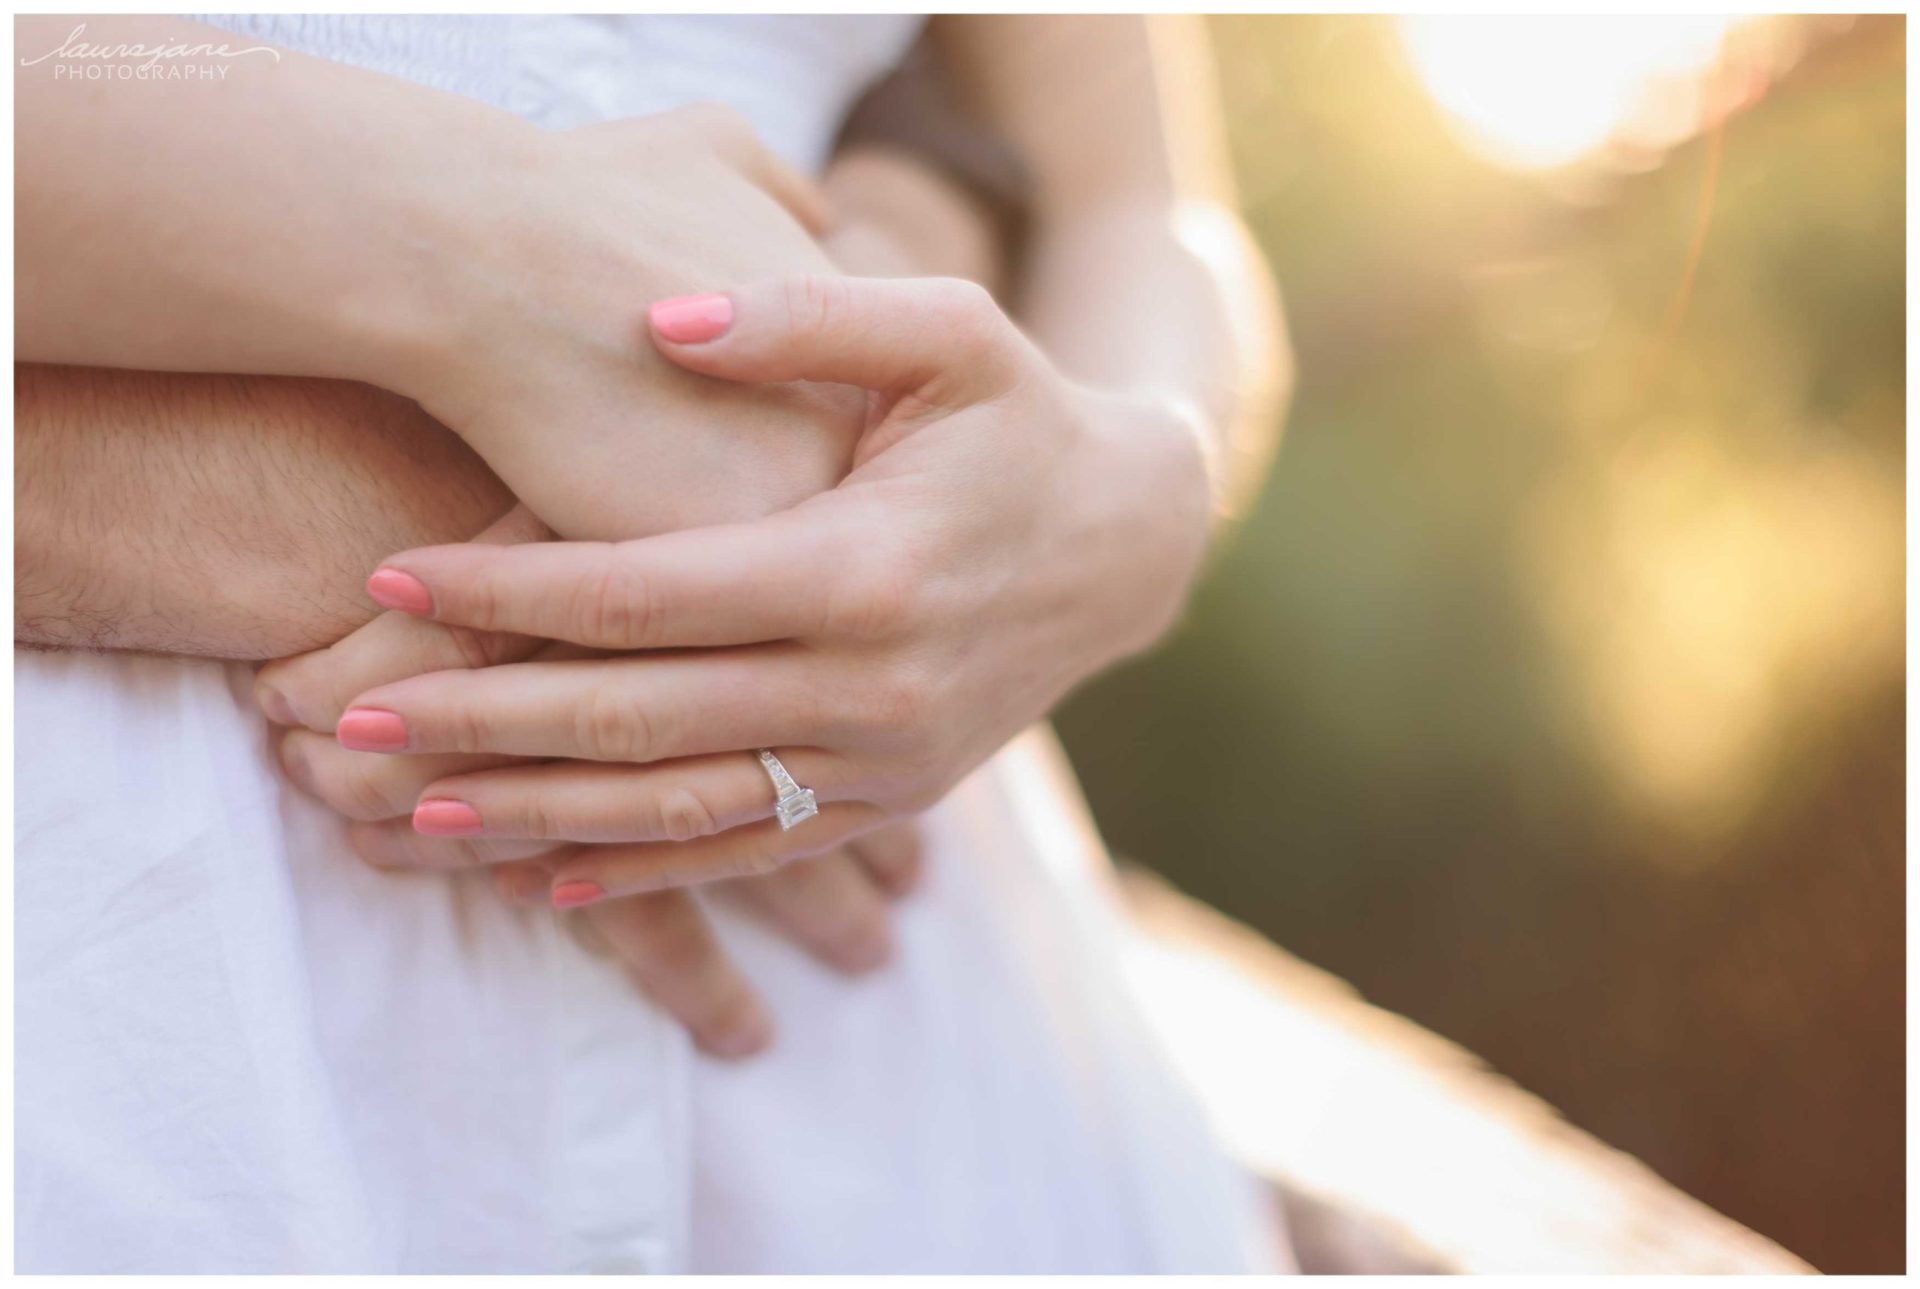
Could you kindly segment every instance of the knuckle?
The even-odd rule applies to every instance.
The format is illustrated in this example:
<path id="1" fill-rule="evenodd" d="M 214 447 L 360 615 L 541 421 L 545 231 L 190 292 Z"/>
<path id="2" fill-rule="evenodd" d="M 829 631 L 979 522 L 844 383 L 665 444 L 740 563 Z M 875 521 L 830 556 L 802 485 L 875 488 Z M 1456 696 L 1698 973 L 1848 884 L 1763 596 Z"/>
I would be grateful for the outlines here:
<path id="1" fill-rule="evenodd" d="M 478 703 L 470 701 L 457 692 L 438 715 L 444 745 L 448 750 L 462 752 L 477 752 L 487 750 L 494 740 L 491 722 Z"/>
<path id="2" fill-rule="evenodd" d="M 448 579 L 440 592 L 448 601 L 446 608 L 450 614 L 458 616 L 467 628 L 482 632 L 496 630 L 499 623 L 503 598 L 501 585 L 491 561 L 481 560 L 460 580 Z"/>
<path id="3" fill-rule="evenodd" d="M 391 759 L 360 753 L 346 753 L 340 756 L 326 758 L 329 768 L 320 770 L 318 777 L 322 795 L 329 803 L 352 819 L 368 822 L 383 820 L 405 813 L 412 803 L 406 797 L 405 785 L 395 781 Z"/>
<path id="4" fill-rule="evenodd" d="M 597 570 L 582 579 L 575 590 L 569 616 L 581 642 L 613 647 L 642 648 L 648 639 L 653 600 L 644 578 L 612 557 L 609 547 L 608 556 Z"/>
<path id="5" fill-rule="evenodd" d="M 934 287 L 935 310 L 952 334 L 966 341 L 990 341 L 1000 339 L 1005 319 L 990 293 L 976 282 L 956 278 L 938 279 Z"/>
<path id="6" fill-rule="evenodd" d="M 949 340 L 955 366 L 986 372 L 1000 372 L 1008 369 L 1010 351 L 1018 336 L 991 294 L 979 284 L 961 279 L 941 279 L 936 288 L 934 309 Z"/>
<path id="7" fill-rule="evenodd" d="M 648 752 L 655 742 L 649 716 L 641 706 L 623 693 L 608 688 L 597 691 L 582 704 L 576 721 L 575 740 L 590 759 L 620 762 L 637 762 L 649 759 Z"/>
<path id="8" fill-rule="evenodd" d="M 744 847 L 734 856 L 730 865 L 734 878 L 755 878 L 768 876 L 780 870 L 789 858 L 774 843 L 762 841 Z"/>
<path id="9" fill-rule="evenodd" d="M 824 341 L 832 335 L 839 321 L 848 310 L 848 290 L 843 280 L 823 275 L 807 275 L 788 279 L 783 283 L 782 292 L 787 328 L 793 337 L 803 343 Z"/>
<path id="10" fill-rule="evenodd" d="M 944 277 L 935 279 L 930 285 L 937 308 L 948 321 L 971 326 L 982 326 L 998 321 L 1000 312 L 990 292 L 980 284 L 963 278 Z"/>
<path id="11" fill-rule="evenodd" d="M 460 666 L 470 670 L 479 670 L 492 666 L 501 659 L 502 638 L 495 633 L 477 630 L 465 626 L 449 625 L 444 628 L 448 649 Z"/>
<path id="12" fill-rule="evenodd" d="M 495 851 L 491 843 L 464 840 L 453 840 L 446 850 L 456 868 L 473 868 L 490 866 L 495 857 Z"/>
<path id="13" fill-rule="evenodd" d="M 543 795 L 535 791 L 519 807 L 519 822 L 525 838 L 542 841 L 563 839 L 567 831 L 565 822 Z"/>
<path id="14" fill-rule="evenodd" d="M 270 664 L 259 672 L 255 688 L 265 687 L 279 693 L 298 722 L 317 729 L 338 719 L 347 697 L 335 692 L 341 687 L 334 677 L 336 669 L 331 662 L 336 645 L 322 651 Z"/>
<path id="15" fill-rule="evenodd" d="M 716 817 L 702 797 L 687 786 L 669 787 L 662 795 L 659 803 L 660 817 L 660 832 L 670 841 L 683 842 L 715 834 L 719 830 Z"/>

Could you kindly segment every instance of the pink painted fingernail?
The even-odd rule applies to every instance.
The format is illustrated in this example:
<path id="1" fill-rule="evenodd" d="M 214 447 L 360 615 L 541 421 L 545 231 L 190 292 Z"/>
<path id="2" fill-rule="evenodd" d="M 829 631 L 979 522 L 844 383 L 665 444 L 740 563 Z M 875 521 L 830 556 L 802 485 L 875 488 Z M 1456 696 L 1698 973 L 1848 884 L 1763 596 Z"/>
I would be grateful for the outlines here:
<path id="1" fill-rule="evenodd" d="M 433 609 L 433 598 L 425 584 L 412 575 L 393 568 L 380 568 L 367 579 L 366 588 L 370 598 L 383 607 L 419 616 L 431 616 Z"/>
<path id="2" fill-rule="evenodd" d="M 343 714 L 336 727 L 336 738 L 341 745 L 352 750 L 380 752 L 394 752 L 404 750 L 408 743 L 408 733 L 404 719 L 396 713 L 376 709 L 354 708 Z"/>
<path id="3" fill-rule="evenodd" d="M 468 803 L 451 799 L 425 799 L 417 804 L 412 820 L 416 832 L 432 836 L 472 836 L 482 831 L 482 821 L 477 811 Z"/>
<path id="4" fill-rule="evenodd" d="M 653 328 L 660 337 L 672 343 L 689 344 L 708 342 L 724 334 L 733 320 L 733 307 L 729 298 L 720 293 L 659 300 L 650 307 L 649 315 Z"/>
<path id="5" fill-rule="evenodd" d="M 563 882 L 553 887 L 550 896 L 553 906 L 562 909 L 580 907 L 594 902 L 604 897 L 605 891 L 597 883 L 585 881 Z"/>

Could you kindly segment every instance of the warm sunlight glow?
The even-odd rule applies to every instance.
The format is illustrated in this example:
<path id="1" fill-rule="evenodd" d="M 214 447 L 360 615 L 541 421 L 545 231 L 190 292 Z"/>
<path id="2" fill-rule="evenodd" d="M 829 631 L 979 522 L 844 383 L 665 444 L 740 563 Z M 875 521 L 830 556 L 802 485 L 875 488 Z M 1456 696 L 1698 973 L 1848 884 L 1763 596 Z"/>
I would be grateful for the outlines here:
<path id="1" fill-rule="evenodd" d="M 1418 16 L 1400 18 L 1401 36 L 1418 77 L 1434 99 L 1455 118 L 1469 142 L 1496 160 L 1523 167 L 1549 167 L 1572 161 L 1633 125 L 1645 143 L 1669 144 L 1694 126 L 1698 113 L 1698 74 L 1711 63 L 1737 18 L 1726 16 Z"/>

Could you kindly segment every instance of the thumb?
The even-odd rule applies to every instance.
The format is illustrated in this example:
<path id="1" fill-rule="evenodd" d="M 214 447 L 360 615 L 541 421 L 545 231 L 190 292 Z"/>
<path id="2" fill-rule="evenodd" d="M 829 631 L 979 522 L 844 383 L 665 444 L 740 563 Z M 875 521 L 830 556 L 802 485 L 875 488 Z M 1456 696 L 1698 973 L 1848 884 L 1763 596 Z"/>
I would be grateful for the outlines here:
<path id="1" fill-rule="evenodd" d="M 763 282 L 724 293 L 661 300 L 648 310 L 653 337 L 660 353 L 687 369 L 724 379 L 755 382 L 816 381 L 843 383 L 892 395 L 913 394 L 937 405 L 954 406 L 986 401 L 1014 386 L 1032 358 L 1029 343 L 980 286 L 955 278 L 891 279 L 815 276 Z"/>

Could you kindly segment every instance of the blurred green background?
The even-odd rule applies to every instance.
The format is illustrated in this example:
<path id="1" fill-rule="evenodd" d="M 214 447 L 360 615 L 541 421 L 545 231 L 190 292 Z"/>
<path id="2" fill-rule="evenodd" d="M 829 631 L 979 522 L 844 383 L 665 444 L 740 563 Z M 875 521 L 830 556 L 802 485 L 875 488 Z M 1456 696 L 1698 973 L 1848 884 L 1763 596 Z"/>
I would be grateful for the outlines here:
<path id="1" fill-rule="evenodd" d="M 1167 647 L 1076 695 L 1058 722 L 1114 853 L 1148 865 L 1394 1009 L 1466 1045 L 1608 1142 L 1830 1272 L 1899 1271 L 1904 1264 L 1904 19 L 1782 19 L 1734 36 L 1707 72 L 1664 90 L 1667 118 L 1706 102 L 1708 123 L 1667 146 L 1609 147 L 1569 165 L 1526 168 L 1487 158 L 1415 69 L 1406 28 L 1385 18 L 1288 16 L 1211 19 L 1243 204 L 1283 290 L 1300 378 L 1272 480 Z M 1502 75 L 1500 50 L 1454 79 Z M 1534 66 L 1543 112 L 1560 79 Z"/>

